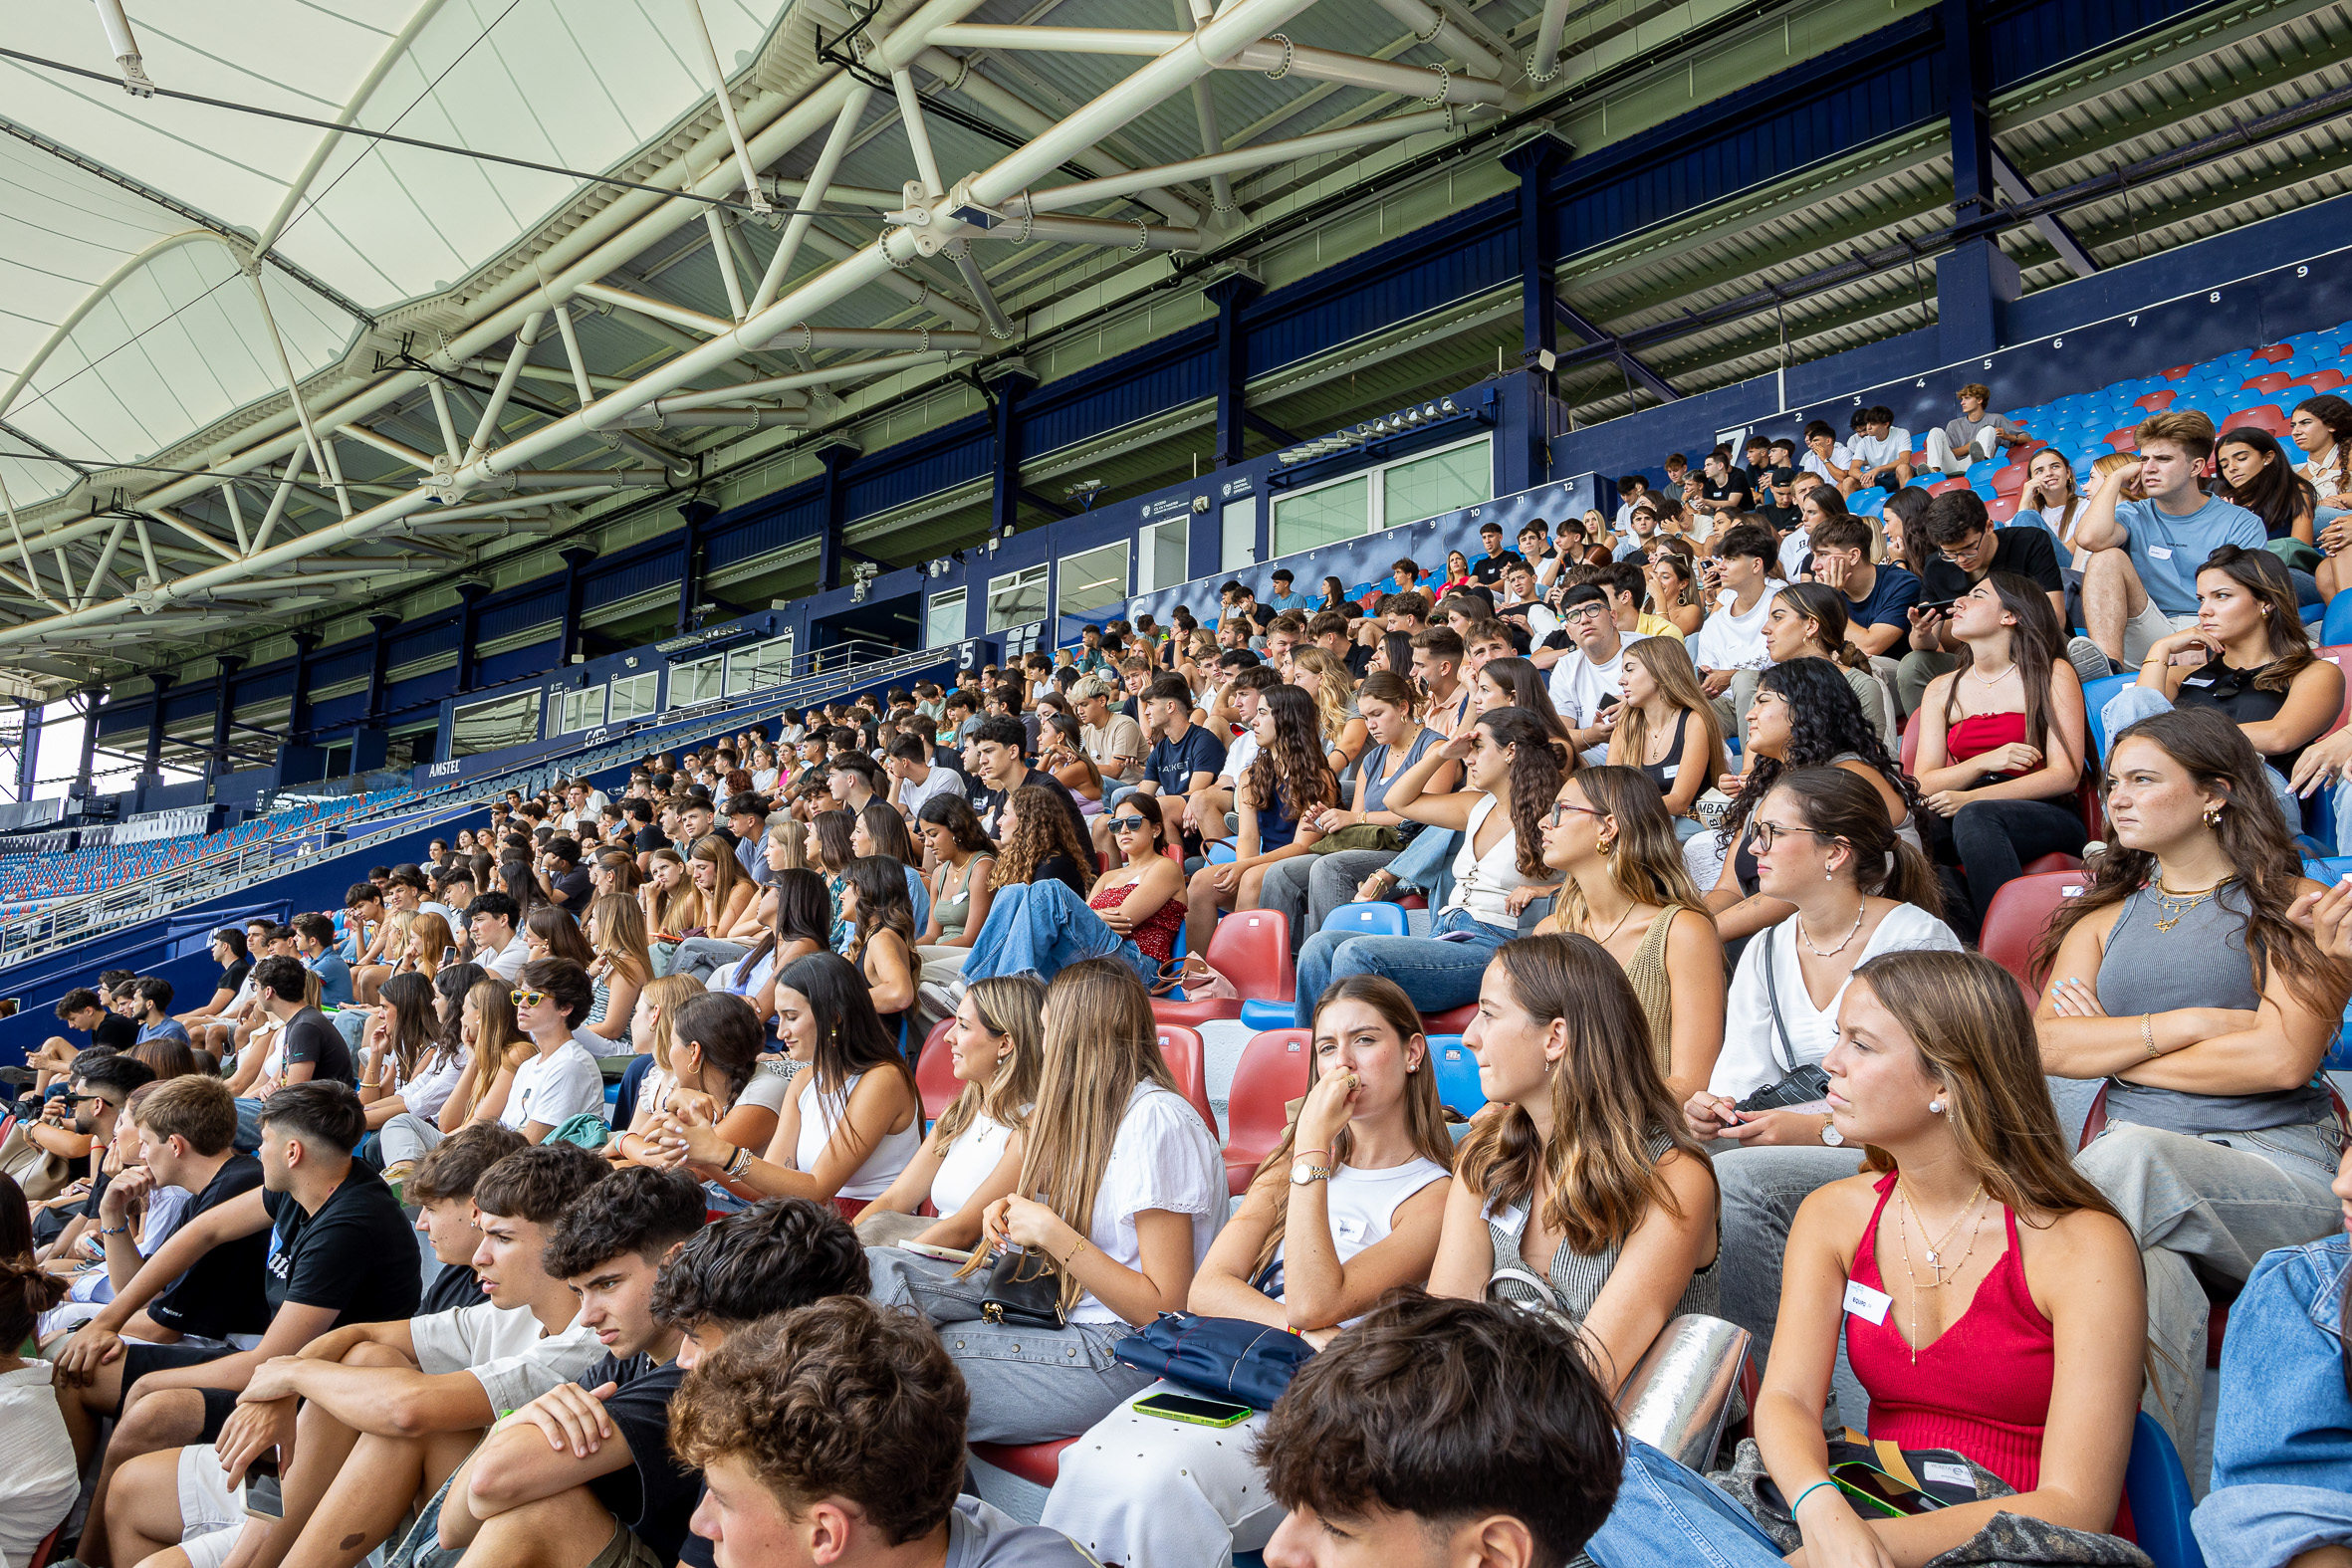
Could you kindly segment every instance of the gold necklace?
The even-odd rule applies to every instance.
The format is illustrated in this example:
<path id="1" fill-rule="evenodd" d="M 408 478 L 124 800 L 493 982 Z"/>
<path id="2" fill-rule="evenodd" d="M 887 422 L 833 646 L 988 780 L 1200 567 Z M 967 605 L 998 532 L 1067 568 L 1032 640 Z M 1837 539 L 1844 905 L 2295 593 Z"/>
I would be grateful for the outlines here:
<path id="1" fill-rule="evenodd" d="M 1937 1277 L 1936 1282 L 1941 1285 L 1947 1277 L 1940 1267 L 1940 1255 L 1985 1191 L 1981 1181 L 1942 1239 L 1929 1241 L 1926 1251 L 1926 1258 Z M 1898 1190 L 1906 1209 L 1922 1228 L 1923 1239 L 1927 1239 L 1927 1227 L 1923 1217 L 1918 1213 L 1907 1184 L 1898 1176 Z"/>
<path id="2" fill-rule="evenodd" d="M 2227 876 L 2203 890 L 2183 891 L 2171 889 L 2159 875 L 2154 881 L 2160 906 L 2167 918 L 2159 918 L 2152 923 L 2159 933 L 2169 933 L 2194 909 L 2211 899 L 2234 878 Z"/>
<path id="3" fill-rule="evenodd" d="M 1981 1223 L 1971 1229 L 1968 1248 L 1948 1274 L 1941 1274 L 1927 1287 L 1919 1286 L 1914 1275 L 1908 1248 L 1908 1225 L 1903 1215 L 1898 1215 L 1898 1232 L 1911 1300 L 1911 1330 L 1908 1347 L 1912 1364 L 1917 1365 L 1920 1336 L 1920 1303 L 1924 1288 L 1940 1288 L 1960 1276 L 1973 1253 L 1981 1228 Z M 1961 1217 L 1965 1221 L 1976 1214 L 1984 1196 L 1984 1189 L 1982 1183 Z M 1898 1190 L 1903 1198 L 1905 1214 L 1918 1219 L 1906 1189 L 1898 1176 Z M 1937 1272 L 1939 1251 L 1933 1248 L 1928 1251 L 1932 1274 Z M 1961 1223 L 1957 1221 L 1944 1238 L 1947 1243 Z M 1922 1221 L 1923 1241 L 1926 1235 L 1926 1226 Z"/>
<path id="4" fill-rule="evenodd" d="M 1606 933 L 1591 937 L 1596 944 L 1605 947 L 1607 941 L 1614 937 L 1627 921 L 1635 908 L 1639 907 L 1638 901 L 1629 901 L 1626 908 Z M 1587 903 L 1587 926 L 1591 921 L 1591 910 Z"/>

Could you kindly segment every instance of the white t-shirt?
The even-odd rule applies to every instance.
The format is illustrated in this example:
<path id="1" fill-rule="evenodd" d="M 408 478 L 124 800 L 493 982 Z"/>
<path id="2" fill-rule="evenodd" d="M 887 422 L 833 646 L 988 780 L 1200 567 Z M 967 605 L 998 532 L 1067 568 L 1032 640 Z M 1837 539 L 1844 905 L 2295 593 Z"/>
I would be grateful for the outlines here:
<path id="1" fill-rule="evenodd" d="M 72 1443 L 57 1404 L 51 1363 L 36 1360 L 0 1377 L 0 1454 L 7 1455 L 8 1482 L 0 1488 L 0 1557 L 11 1563 L 28 1562 L 41 1541 L 67 1517 L 81 1487 Z"/>
<path id="2" fill-rule="evenodd" d="M 577 1114 L 602 1114 L 604 1103 L 602 1076 L 594 1057 L 573 1037 L 548 1054 L 535 1054 L 517 1069 L 508 1100 L 500 1118 L 504 1125 L 520 1130 L 530 1121 L 554 1128 Z"/>
<path id="3" fill-rule="evenodd" d="M 1911 433 L 1900 427 L 1892 427 L 1885 438 L 1870 437 L 1867 433 L 1849 438 L 1849 448 L 1854 458 L 1870 469 L 1888 466 L 1907 460 L 1911 449 Z"/>
<path id="4" fill-rule="evenodd" d="M 593 1332 L 577 1318 L 555 1334 L 544 1334 L 539 1318 L 527 1307 L 499 1308 L 486 1299 L 459 1309 L 410 1319 L 409 1328 L 420 1372 L 435 1376 L 464 1371 L 473 1373 L 496 1412 L 512 1411 L 577 1377 L 608 1352 Z"/>
<path id="5" fill-rule="evenodd" d="M 1253 727 L 1245 730 L 1243 734 L 1232 742 L 1227 751 L 1225 764 L 1219 777 L 1239 783 L 1259 755 L 1260 746 Z"/>
<path id="6" fill-rule="evenodd" d="M 1195 1268 L 1204 1258 L 1227 1216 L 1230 1201 L 1220 1153 L 1199 1113 L 1182 1096 L 1146 1079 L 1133 1089 L 1102 1174 L 1087 1238 L 1109 1258 L 1132 1270 L 1140 1264 L 1140 1245 L 1135 1224 L 1137 1213 L 1162 1210 L 1192 1217 Z M 1114 1311 L 1087 1292 L 1068 1313 L 1070 1322 L 1109 1323 L 1121 1321 Z"/>
<path id="7" fill-rule="evenodd" d="M 518 979 L 520 970 L 530 957 L 527 945 L 518 935 L 494 956 L 482 962 L 483 968 L 500 979 L 513 983 Z"/>
<path id="8" fill-rule="evenodd" d="M 960 1211 L 1002 1160 L 1011 1138 L 1011 1129 L 984 1114 L 975 1116 L 948 1148 L 936 1173 L 929 1197 L 935 1211 L 943 1217 Z"/>
<path id="9" fill-rule="evenodd" d="M 901 781 L 898 785 L 900 805 L 910 814 L 916 814 L 932 798 L 947 794 L 966 797 L 967 793 L 962 776 L 947 768 L 932 765 L 925 779 L 919 784 L 910 779 Z"/>
<path id="10" fill-rule="evenodd" d="M 1616 655 L 1605 663 L 1596 663 L 1582 651 L 1571 652 L 1552 666 L 1547 683 L 1547 694 L 1565 722 L 1572 728 L 1585 729 L 1596 723 L 1601 708 L 1622 698 L 1622 664 L 1625 647 L 1621 641 Z"/>
<path id="11" fill-rule="evenodd" d="M 1827 463 L 1808 446 L 1798 464 L 1799 471 L 1812 473 L 1833 484 L 1837 481 L 1829 468 L 1829 462 L 1843 468 L 1850 467 L 1853 460 L 1847 446 L 1834 443 Z"/>
<path id="12" fill-rule="evenodd" d="M 1770 662 L 1763 629 L 1774 592 L 1767 588 L 1745 615 L 1734 616 L 1727 600 L 1712 608 L 1697 633 L 1688 640 L 1693 663 L 1703 669 L 1763 669 Z"/>
<path id="13" fill-rule="evenodd" d="M 436 1064 L 437 1050 L 429 1046 L 420 1061 L 417 1076 L 399 1083 L 398 1094 L 409 1113 L 428 1120 L 437 1117 L 460 1078 L 471 1052 L 462 1048 L 444 1062 Z"/>
<path id="14" fill-rule="evenodd" d="M 1835 1042 L 1837 1018 L 1845 988 L 1842 984 L 1825 1008 L 1814 1008 L 1800 970 L 1793 916 L 1753 936 L 1746 947 L 1728 995 L 1725 1039 L 1708 1087 L 1712 1094 L 1740 1099 L 1783 1077 L 1793 1066 L 1819 1062 Z M 1915 905 L 1902 904 L 1889 911 L 1871 935 L 1856 965 L 1885 951 L 1961 951 L 1960 941 L 1944 922 Z M 1781 1045 L 1764 968 L 1767 952 L 1773 965 L 1780 1007 L 1779 1023 L 1787 1029 L 1787 1045 Z"/>
<path id="15" fill-rule="evenodd" d="M 1793 579 L 1813 550 L 1808 527 L 1801 525 L 1780 542 L 1779 563 L 1785 576 Z"/>

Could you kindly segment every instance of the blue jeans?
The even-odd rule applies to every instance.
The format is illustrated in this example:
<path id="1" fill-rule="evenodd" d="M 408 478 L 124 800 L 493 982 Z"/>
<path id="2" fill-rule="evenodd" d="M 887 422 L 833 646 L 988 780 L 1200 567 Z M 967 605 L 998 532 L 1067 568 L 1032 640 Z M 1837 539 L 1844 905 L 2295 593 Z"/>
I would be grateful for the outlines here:
<path id="1" fill-rule="evenodd" d="M 1658 1450 L 1628 1438 L 1620 1488 L 1611 1512 L 1583 1549 L 1600 1568 L 1652 1568 L 1656 1565 L 1707 1565 L 1711 1568 L 1775 1568 L 1782 1560 L 1778 1548 L 1727 1494 Z"/>
<path id="2" fill-rule="evenodd" d="M 1515 928 L 1489 925 L 1459 909 L 1443 911 L 1433 923 L 1431 937 L 1451 932 L 1468 933 L 1468 941 L 1440 942 L 1424 938 L 1350 935 L 1344 932 L 1318 932 L 1309 937 L 1297 959 L 1295 1015 L 1298 1027 L 1311 1028 L 1316 1001 L 1335 980 L 1355 974 L 1379 975 L 1398 983 L 1418 1010 L 1428 1014 L 1476 1002 L 1485 970 L 1497 949 L 1516 935 Z"/>
<path id="3" fill-rule="evenodd" d="M 1410 887 L 1426 893 L 1434 892 L 1438 877 L 1448 857 L 1459 845 L 1460 833 L 1436 828 L 1424 828 L 1385 867 L 1400 888 Z"/>
<path id="4" fill-rule="evenodd" d="M 2128 686 L 2117 692 L 2102 708 L 2101 717 L 2110 746 L 2122 729 L 2145 718 L 2174 711 L 2175 705 L 2160 692 L 2150 688 Z M 2264 772 L 2280 804 L 2290 835 L 2301 831 L 2301 804 L 2284 776 L 2272 767 L 2265 766 Z"/>
<path id="5" fill-rule="evenodd" d="M 1157 967 L 1130 940 L 1115 933 L 1065 883 L 1050 878 L 1036 883 L 1011 885 L 998 890 L 962 969 L 966 982 L 1029 972 L 1049 981 L 1071 963 L 1092 957 L 1116 957 L 1130 966 L 1148 988 L 1157 978 Z"/>

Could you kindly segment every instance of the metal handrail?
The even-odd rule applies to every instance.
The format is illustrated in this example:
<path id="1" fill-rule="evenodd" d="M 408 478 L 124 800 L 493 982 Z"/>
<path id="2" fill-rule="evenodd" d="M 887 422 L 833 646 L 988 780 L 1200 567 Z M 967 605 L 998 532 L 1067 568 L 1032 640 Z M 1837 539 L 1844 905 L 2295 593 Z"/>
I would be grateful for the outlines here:
<path id="1" fill-rule="evenodd" d="M 336 822 L 314 822 L 70 899 L 0 926 L 0 971 L 50 956 L 69 944 L 146 920 L 173 907 L 215 896 L 283 874 L 278 848 L 312 834 L 342 827 L 345 838 L 318 851 L 329 858 L 354 853 L 417 830 L 423 817 L 436 817 L 427 827 L 476 808 L 480 794 L 514 788 L 533 794 L 557 778 L 602 771 L 642 752 L 657 736 L 664 747 L 692 744 L 858 686 L 935 666 L 953 654 L 942 649 L 860 662 L 853 646 L 835 670 L 817 669 L 760 697 L 733 704 L 721 697 L 710 711 L 683 715 L 572 756 L 535 758 L 529 767 L 468 784 L 453 783 L 380 809 L 401 812 L 407 820 L 353 833 L 347 824 L 362 824 L 378 813 L 361 812 Z M 469 798 L 431 805 L 432 796 L 459 793 Z M 808 654 L 813 665 L 835 649 Z M 39 932 L 19 943 L 29 927 Z"/>

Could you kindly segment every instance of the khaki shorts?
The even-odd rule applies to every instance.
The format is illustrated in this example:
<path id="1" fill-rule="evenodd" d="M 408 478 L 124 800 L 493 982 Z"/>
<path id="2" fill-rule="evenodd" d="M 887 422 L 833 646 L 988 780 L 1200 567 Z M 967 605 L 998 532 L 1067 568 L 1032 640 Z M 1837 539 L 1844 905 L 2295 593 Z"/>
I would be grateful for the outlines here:
<path id="1" fill-rule="evenodd" d="M 670 1568 L 668 1564 L 625 1525 L 615 1519 L 612 1536 L 601 1550 L 591 1559 L 586 1568 Z"/>
<path id="2" fill-rule="evenodd" d="M 2176 631 L 2194 629 L 2198 623 L 2197 614 L 2168 616 L 2150 599 L 2139 614 L 2127 621 L 2123 635 L 2124 658 L 2127 673 L 2137 667 L 2156 643 Z"/>

